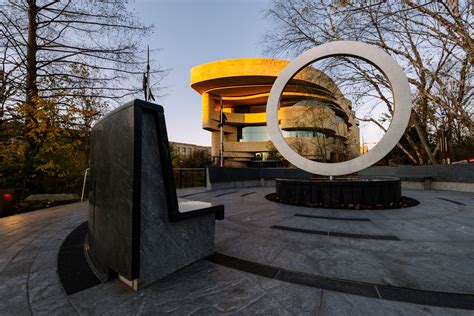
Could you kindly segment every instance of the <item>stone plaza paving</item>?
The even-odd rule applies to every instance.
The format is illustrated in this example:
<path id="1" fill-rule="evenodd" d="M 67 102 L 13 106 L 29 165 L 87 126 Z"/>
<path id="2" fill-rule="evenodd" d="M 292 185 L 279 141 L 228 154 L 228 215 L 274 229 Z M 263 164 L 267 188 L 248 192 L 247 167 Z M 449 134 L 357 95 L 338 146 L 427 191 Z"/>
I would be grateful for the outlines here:
<path id="1" fill-rule="evenodd" d="M 201 260 L 169 276 L 138 292 L 133 292 L 116 279 L 67 296 L 58 277 L 57 261 L 59 249 L 64 240 L 74 229 L 87 220 L 88 202 L 55 207 L 0 219 L 0 315 L 17 315 L 40 314 L 48 315 L 145 314 L 211 314 L 230 313 L 246 315 L 256 314 L 293 315 L 474 315 L 474 310 L 467 308 L 454 308 L 412 303 L 395 295 L 388 299 L 384 291 L 394 288 L 401 292 L 423 296 L 430 291 L 463 298 L 463 304 L 474 306 L 469 300 L 474 297 L 474 194 L 448 191 L 404 191 L 403 195 L 420 200 L 420 205 L 411 208 L 388 210 L 342 210 L 316 209 L 278 204 L 265 199 L 266 194 L 273 192 L 275 188 L 243 188 L 214 191 L 195 189 L 179 190 L 177 195 L 188 199 L 225 204 L 226 219 L 216 222 L 216 256 L 207 260 Z M 378 296 L 347 294 L 354 293 L 353 287 L 360 289 L 375 289 Z"/>

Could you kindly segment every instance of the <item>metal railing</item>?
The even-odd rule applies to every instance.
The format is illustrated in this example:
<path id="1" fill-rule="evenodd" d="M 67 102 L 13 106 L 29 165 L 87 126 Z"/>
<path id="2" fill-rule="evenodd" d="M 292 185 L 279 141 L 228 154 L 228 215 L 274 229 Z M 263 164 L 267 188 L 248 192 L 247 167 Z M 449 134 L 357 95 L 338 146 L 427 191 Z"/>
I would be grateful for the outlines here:
<path id="1" fill-rule="evenodd" d="M 175 181 L 176 188 L 202 187 L 206 187 L 206 168 L 174 168 L 173 170 Z M 82 190 L 81 198 L 81 202 L 83 202 L 86 194 L 87 180 L 90 174 L 90 170 L 91 169 L 87 168 L 84 173 L 83 183 Z"/>
<path id="2" fill-rule="evenodd" d="M 200 187 L 206 187 L 206 168 L 173 168 L 174 175 L 176 188 Z"/>

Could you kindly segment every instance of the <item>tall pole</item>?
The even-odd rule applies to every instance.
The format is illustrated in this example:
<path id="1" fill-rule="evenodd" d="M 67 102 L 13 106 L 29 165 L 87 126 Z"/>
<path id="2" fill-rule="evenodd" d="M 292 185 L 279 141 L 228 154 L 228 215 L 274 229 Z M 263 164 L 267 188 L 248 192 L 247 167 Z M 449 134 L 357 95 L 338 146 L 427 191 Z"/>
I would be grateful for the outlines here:
<path id="1" fill-rule="evenodd" d="M 222 100 L 222 96 L 220 96 L 220 167 L 223 167 L 224 163 L 224 159 L 223 138 L 223 111 Z"/>
<path id="2" fill-rule="evenodd" d="M 150 68 L 150 61 L 149 44 L 147 47 L 147 68 L 146 73 L 147 71 L 146 78 L 147 78 L 146 83 L 146 101 L 149 101 L 150 99 L 150 78 L 149 74 Z"/>

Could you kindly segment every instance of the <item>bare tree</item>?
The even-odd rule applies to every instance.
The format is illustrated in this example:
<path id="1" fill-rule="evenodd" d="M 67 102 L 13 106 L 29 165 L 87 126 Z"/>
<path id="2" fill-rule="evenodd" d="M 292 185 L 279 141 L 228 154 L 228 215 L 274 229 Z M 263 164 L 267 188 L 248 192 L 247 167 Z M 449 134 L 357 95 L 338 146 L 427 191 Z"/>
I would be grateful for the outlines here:
<path id="1" fill-rule="evenodd" d="M 300 101 L 295 106 L 301 110 L 294 120 L 294 126 L 297 130 L 289 132 L 291 136 L 287 138 L 288 144 L 299 154 L 304 156 L 309 159 L 324 162 L 328 161 L 333 162 L 343 161 L 354 158 L 358 155 L 359 147 L 358 143 L 354 145 L 347 130 L 347 122 L 341 122 L 339 125 L 334 111 L 337 107 L 328 103 L 324 105 L 311 99 L 307 100 Z M 353 152 L 353 147 L 357 148 L 357 153 Z"/>
<path id="2" fill-rule="evenodd" d="M 0 52 L 3 74 L 8 74 L 8 89 L 12 92 L 5 101 L 7 108 L 11 109 L 4 119 L 19 117 L 24 124 L 23 136 L 26 142 L 23 173 L 25 180 L 34 173 L 34 160 L 42 145 L 42 138 L 45 134 L 34 132 L 40 130 L 41 119 L 37 115 L 43 101 L 55 103 L 57 119 L 69 119 L 74 112 L 67 113 L 73 103 L 77 106 L 79 101 L 86 109 L 92 98 L 101 103 L 115 101 L 120 102 L 125 98 L 139 93 L 141 89 L 141 78 L 144 68 L 144 52 L 140 51 L 142 38 L 152 32 L 152 26 L 144 26 L 127 7 L 127 0 L 103 1 L 73 0 L 9 0 L 0 6 Z"/>
<path id="3" fill-rule="evenodd" d="M 8 48 L 10 45 L 6 39 L 3 39 L 1 46 L 7 48 L 3 50 L 3 54 L 0 58 L 0 112 L 0 129 L 2 125 L 6 120 L 6 113 L 9 112 L 7 106 L 7 102 L 10 98 L 16 94 L 16 90 L 17 86 L 11 81 L 15 81 L 12 79 L 15 68 L 9 67 L 7 65 L 7 58 Z"/>
<path id="4" fill-rule="evenodd" d="M 402 2 L 385 1 L 365 2 L 343 1 L 330 3 L 316 0 L 298 0 L 280 1 L 276 0 L 268 11 L 269 17 L 275 20 L 279 26 L 265 38 L 271 53 L 299 52 L 322 43 L 335 40 L 357 40 L 377 45 L 391 55 L 401 64 L 408 76 L 414 98 L 414 109 L 411 125 L 416 131 L 419 142 L 405 134 L 405 139 L 409 147 L 399 144 L 398 147 L 409 156 L 414 163 L 423 164 L 427 161 L 437 163 L 436 155 L 439 149 L 437 135 L 441 129 L 448 130 L 450 137 L 455 141 L 474 135 L 472 88 L 473 42 L 470 36 L 472 17 L 472 5 L 470 1 L 453 1 L 451 6 L 439 1 L 429 1 L 422 3 L 406 0 Z M 344 86 L 362 102 L 369 96 L 376 97 L 380 103 L 385 105 L 387 116 L 381 119 L 370 117 L 362 117 L 358 119 L 369 121 L 384 129 L 384 120 L 390 119 L 393 112 L 393 105 L 389 93 L 390 87 L 385 77 L 348 58 L 340 58 L 326 64 L 324 71 L 329 73 L 339 85 Z M 342 67 L 346 70 L 342 75 L 334 70 L 340 71 Z M 343 62 L 344 66 L 334 67 Z"/>

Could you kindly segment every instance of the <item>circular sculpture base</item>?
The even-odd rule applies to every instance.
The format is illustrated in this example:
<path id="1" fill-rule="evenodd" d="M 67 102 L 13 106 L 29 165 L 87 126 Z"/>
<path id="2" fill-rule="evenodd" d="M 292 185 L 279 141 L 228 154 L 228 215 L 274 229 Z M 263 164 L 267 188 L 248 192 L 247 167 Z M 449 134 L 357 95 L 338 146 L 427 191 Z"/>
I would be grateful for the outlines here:
<path id="1" fill-rule="evenodd" d="M 390 178 L 376 178 L 370 179 L 350 178 L 331 180 L 309 179 L 276 179 L 276 193 L 272 195 L 267 196 L 268 199 L 285 204 L 314 207 L 331 208 L 368 209 L 379 209 L 409 207 L 418 204 L 418 201 L 401 196 L 401 182 L 399 178 Z"/>

